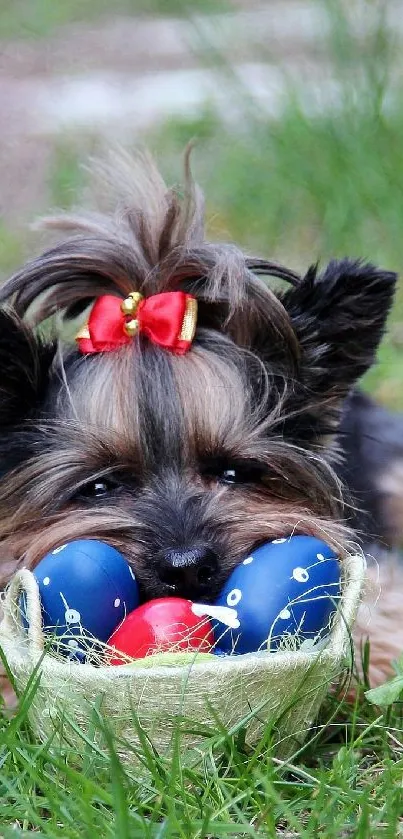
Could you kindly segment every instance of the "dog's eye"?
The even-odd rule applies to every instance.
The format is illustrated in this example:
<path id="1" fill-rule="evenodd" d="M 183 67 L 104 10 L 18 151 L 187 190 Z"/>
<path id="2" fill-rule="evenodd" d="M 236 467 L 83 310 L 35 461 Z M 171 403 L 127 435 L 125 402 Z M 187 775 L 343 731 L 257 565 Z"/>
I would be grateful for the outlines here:
<path id="1" fill-rule="evenodd" d="M 90 498 L 99 498 L 103 497 L 108 494 L 112 490 L 112 485 L 110 481 L 104 480 L 99 479 L 88 483 L 81 488 L 78 493 L 79 497 Z"/>
<path id="2" fill-rule="evenodd" d="M 207 479 L 213 479 L 227 485 L 235 485 L 256 484 L 260 483 L 264 477 L 265 472 L 262 467 L 255 463 L 229 464 L 210 463 L 203 468 L 202 472 Z"/>
<path id="3" fill-rule="evenodd" d="M 225 469 L 219 477 L 221 481 L 228 484 L 232 484 L 239 483 L 241 480 L 240 470 L 236 469 Z"/>
<path id="4" fill-rule="evenodd" d="M 242 465 L 224 469 L 218 477 L 221 482 L 227 484 L 255 484 L 261 481 L 263 474 L 262 469 L 254 465 Z"/>

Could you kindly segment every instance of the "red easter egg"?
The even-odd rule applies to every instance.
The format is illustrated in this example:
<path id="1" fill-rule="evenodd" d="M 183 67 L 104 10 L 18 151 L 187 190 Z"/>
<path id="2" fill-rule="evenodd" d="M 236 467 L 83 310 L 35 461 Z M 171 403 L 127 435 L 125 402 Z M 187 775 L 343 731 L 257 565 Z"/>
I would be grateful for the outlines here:
<path id="1" fill-rule="evenodd" d="M 142 658 L 153 653 L 172 651 L 189 651 L 210 652 L 214 642 L 214 637 L 211 623 L 206 617 L 195 614 L 192 610 L 192 602 L 181 598 L 160 598 L 145 603 L 130 613 L 110 637 L 108 644 L 116 649 L 133 658 Z M 128 662 L 118 656 L 111 658 L 109 663 L 113 665 L 120 665 Z"/>

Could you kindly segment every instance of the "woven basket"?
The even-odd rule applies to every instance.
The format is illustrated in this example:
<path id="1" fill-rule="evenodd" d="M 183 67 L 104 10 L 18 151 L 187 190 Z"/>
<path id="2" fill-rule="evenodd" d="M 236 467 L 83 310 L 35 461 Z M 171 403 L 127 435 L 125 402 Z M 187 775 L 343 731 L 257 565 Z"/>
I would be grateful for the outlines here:
<path id="1" fill-rule="evenodd" d="M 44 650 L 39 593 L 35 577 L 27 569 L 17 572 L 5 593 L 3 605 L 4 617 L 0 627 L 0 643 L 19 689 L 24 689 L 34 669 L 38 667 L 39 683 L 29 710 L 30 723 L 37 737 L 44 742 L 51 736 L 67 739 L 80 752 L 83 742 L 79 733 L 93 731 L 93 710 L 95 702 L 117 738 L 127 743 L 118 750 L 124 760 L 133 761 L 138 742 L 138 729 L 133 720 L 134 715 L 160 754 L 169 754 L 173 734 L 180 720 L 182 730 L 189 724 L 182 740 L 189 747 L 197 746 L 205 729 L 217 730 L 217 716 L 229 730 L 247 717 L 246 742 L 255 743 L 269 721 L 274 725 L 278 757 L 287 757 L 301 745 L 309 732 L 309 727 L 331 683 L 351 662 L 350 630 L 357 612 L 365 573 L 365 561 L 362 556 L 350 556 L 343 560 L 344 578 L 341 603 L 325 645 L 304 650 L 280 652 L 264 652 L 228 657 L 187 657 L 174 655 L 145 660 L 134 665 L 111 667 L 60 661 Z M 17 602 L 22 591 L 26 592 L 29 629 L 24 628 Z M 73 727 L 61 724 L 66 717 L 75 722 Z"/>

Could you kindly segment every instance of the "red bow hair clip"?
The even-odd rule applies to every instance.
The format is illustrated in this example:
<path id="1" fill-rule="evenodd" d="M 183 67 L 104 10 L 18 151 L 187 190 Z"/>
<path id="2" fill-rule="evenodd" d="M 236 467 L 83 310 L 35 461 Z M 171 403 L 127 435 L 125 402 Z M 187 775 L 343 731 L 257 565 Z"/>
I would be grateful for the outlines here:
<path id="1" fill-rule="evenodd" d="M 85 354 L 110 351 L 129 343 L 136 334 L 144 334 L 155 344 L 170 350 L 177 354 L 184 354 L 189 350 L 195 333 L 197 318 L 197 299 L 191 295 L 181 291 L 161 293 L 145 298 L 138 292 L 132 292 L 123 301 L 116 296 L 106 295 L 99 297 L 93 306 L 87 324 L 77 333 L 76 340 L 80 351 Z"/>

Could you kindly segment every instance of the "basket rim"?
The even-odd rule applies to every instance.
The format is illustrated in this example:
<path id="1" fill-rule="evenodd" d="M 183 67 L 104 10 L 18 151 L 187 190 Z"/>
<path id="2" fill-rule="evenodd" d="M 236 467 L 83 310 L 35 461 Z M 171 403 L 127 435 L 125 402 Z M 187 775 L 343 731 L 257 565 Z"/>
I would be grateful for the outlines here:
<path id="1" fill-rule="evenodd" d="M 59 660 L 44 651 L 43 634 L 27 636 L 27 631 L 22 627 L 15 610 L 16 594 L 28 588 L 34 599 L 32 607 L 36 620 L 40 614 L 39 590 L 34 575 L 27 569 L 22 569 L 15 574 L 3 597 L 4 616 L 0 626 L 0 645 L 3 649 L 11 669 L 25 665 L 32 669 L 39 663 L 43 674 L 51 673 L 60 677 L 66 676 L 70 681 L 76 677 L 81 681 L 86 678 L 91 681 L 132 680 L 145 679 L 149 682 L 165 676 L 177 676 L 181 678 L 192 670 L 207 678 L 215 673 L 218 661 L 223 674 L 227 671 L 232 674 L 256 671 L 276 673 L 281 667 L 283 674 L 285 668 L 308 670 L 319 656 L 323 665 L 334 665 L 346 656 L 351 628 L 354 622 L 363 590 L 366 562 L 364 554 L 355 553 L 343 558 L 344 588 L 340 605 L 326 643 L 303 650 L 260 651 L 232 656 L 213 656 L 209 659 L 197 660 L 197 654 L 188 662 L 180 664 L 158 664 L 145 666 L 128 664 L 115 667 L 104 665 L 97 667 L 90 664 Z"/>

